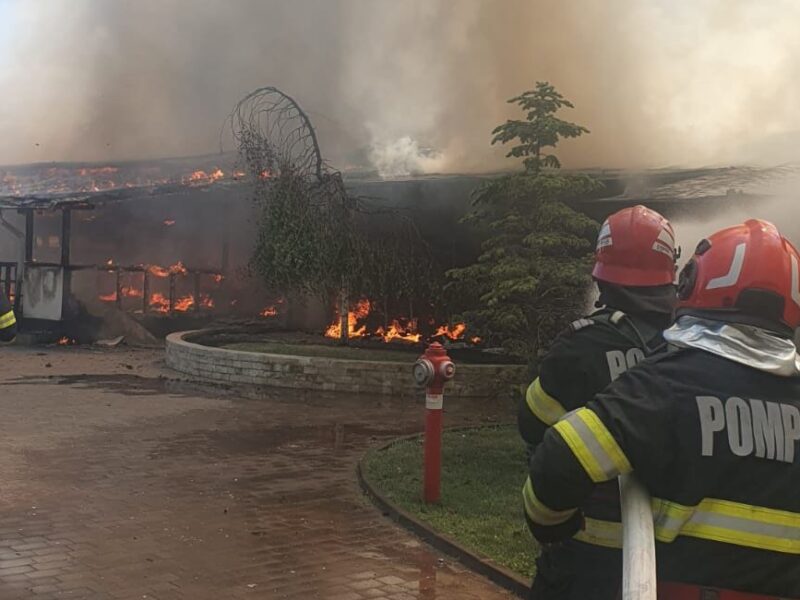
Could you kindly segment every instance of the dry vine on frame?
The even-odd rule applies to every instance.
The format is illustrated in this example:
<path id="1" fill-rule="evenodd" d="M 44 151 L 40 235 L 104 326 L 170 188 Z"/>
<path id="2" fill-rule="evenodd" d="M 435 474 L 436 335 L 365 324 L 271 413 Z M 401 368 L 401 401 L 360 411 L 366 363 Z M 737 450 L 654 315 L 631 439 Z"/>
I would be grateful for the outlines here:
<path id="1" fill-rule="evenodd" d="M 252 267 L 272 289 L 284 291 L 296 290 L 319 294 L 328 300 L 339 294 L 342 341 L 347 342 L 347 315 L 350 301 L 363 297 L 379 299 L 384 308 L 384 319 L 388 319 L 390 299 L 396 303 L 403 302 L 412 314 L 415 302 L 428 303 L 433 293 L 433 278 L 395 277 L 421 265 L 425 272 L 433 271 L 430 253 L 411 220 L 392 210 L 370 208 L 365 200 L 348 195 L 341 173 L 329 167 L 322 157 L 316 133 L 307 115 L 295 100 L 274 87 L 263 87 L 249 94 L 237 104 L 229 118 L 231 130 L 238 147 L 240 159 L 254 185 L 254 198 L 260 209 L 257 243 L 251 261 Z M 397 248 L 402 243 L 406 252 L 386 251 L 388 247 Z"/>

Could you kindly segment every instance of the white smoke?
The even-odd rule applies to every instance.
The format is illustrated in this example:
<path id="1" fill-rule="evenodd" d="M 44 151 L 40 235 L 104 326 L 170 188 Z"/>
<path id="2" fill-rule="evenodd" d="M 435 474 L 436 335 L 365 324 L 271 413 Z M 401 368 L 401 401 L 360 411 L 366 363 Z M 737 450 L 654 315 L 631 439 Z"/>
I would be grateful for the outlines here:
<path id="1" fill-rule="evenodd" d="M 376 143 L 371 147 L 370 160 L 382 178 L 395 178 L 441 171 L 444 164 L 441 154 L 429 149 L 422 149 L 417 142 L 407 135 L 398 139 L 382 143 Z"/>

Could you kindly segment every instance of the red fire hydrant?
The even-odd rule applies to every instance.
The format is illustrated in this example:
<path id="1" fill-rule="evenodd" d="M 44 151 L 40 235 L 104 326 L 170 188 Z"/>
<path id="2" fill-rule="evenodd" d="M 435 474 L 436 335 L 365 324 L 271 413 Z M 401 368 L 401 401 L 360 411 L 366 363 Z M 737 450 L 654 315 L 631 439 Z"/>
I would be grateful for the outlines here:
<path id="1" fill-rule="evenodd" d="M 426 416 L 424 446 L 424 479 L 423 498 L 426 503 L 434 503 L 440 500 L 442 419 L 443 395 L 444 384 L 455 375 L 455 366 L 440 343 L 434 341 L 416 362 L 413 368 L 413 376 L 418 385 L 426 385 Z"/>

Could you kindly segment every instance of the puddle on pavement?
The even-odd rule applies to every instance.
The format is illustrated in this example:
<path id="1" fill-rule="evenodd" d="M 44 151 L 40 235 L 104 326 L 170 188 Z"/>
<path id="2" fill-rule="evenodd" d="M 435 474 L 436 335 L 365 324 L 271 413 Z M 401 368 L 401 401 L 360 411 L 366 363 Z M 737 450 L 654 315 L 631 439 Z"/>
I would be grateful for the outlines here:
<path id="1" fill-rule="evenodd" d="M 228 395 L 233 392 L 226 388 L 165 378 L 151 378 L 134 375 L 121 374 L 113 375 L 89 374 L 71 375 L 34 376 L 17 378 L 9 381 L 0 382 L 0 386 L 58 385 L 78 386 L 89 389 L 106 391 L 127 396 L 148 396 L 169 394 L 190 397 L 218 397 Z"/>
<path id="2" fill-rule="evenodd" d="M 416 432 L 419 427 L 413 423 L 403 425 L 395 423 L 378 426 L 373 424 L 336 422 L 313 425 L 295 425 L 283 424 L 272 427 L 222 430 L 200 430 L 174 437 L 158 446 L 151 455 L 155 457 L 182 455 L 203 455 L 219 459 L 228 457 L 253 455 L 264 456 L 270 453 L 292 454 L 311 450 L 330 449 L 338 454 L 357 448 L 363 448 L 368 442 Z"/>

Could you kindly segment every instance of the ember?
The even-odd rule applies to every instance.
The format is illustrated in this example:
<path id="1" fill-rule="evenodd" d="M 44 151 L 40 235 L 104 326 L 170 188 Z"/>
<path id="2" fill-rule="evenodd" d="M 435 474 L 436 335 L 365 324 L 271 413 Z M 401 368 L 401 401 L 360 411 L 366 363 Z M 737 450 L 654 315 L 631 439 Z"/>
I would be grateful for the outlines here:
<path id="1" fill-rule="evenodd" d="M 268 306 L 263 309 L 258 315 L 264 318 L 268 318 L 277 316 L 278 312 L 276 306 Z"/>
<path id="2" fill-rule="evenodd" d="M 188 176 L 182 178 L 182 183 L 189 185 L 204 184 L 212 183 L 216 181 L 224 178 L 225 174 L 221 169 L 217 168 L 209 174 L 203 170 L 197 170 L 193 172 Z"/>
<path id="3" fill-rule="evenodd" d="M 124 286 L 120 289 L 122 297 L 141 298 L 143 297 L 143 291 L 139 289 L 128 286 Z M 98 297 L 101 301 L 108 302 L 116 302 L 117 298 L 117 292 L 113 292 L 105 295 L 101 295 Z"/>
<path id="4" fill-rule="evenodd" d="M 102 175 L 108 175 L 116 173 L 120 170 L 116 167 L 108 166 L 103 167 L 87 168 L 80 168 L 77 173 L 82 177 Z"/>
<path id="5" fill-rule="evenodd" d="M 174 225 L 175 225 L 176 221 L 175 220 L 171 220 L 167 219 L 169 220 L 164 220 L 163 223 L 165 226 L 170 227 Z"/>

